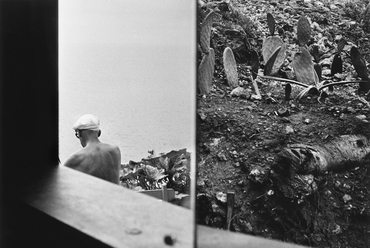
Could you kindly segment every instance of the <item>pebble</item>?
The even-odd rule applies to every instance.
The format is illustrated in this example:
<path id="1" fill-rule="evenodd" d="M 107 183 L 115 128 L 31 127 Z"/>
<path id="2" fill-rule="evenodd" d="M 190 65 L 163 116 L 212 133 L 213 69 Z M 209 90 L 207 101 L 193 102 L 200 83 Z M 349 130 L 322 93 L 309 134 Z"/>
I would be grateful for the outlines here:
<path id="1" fill-rule="evenodd" d="M 324 4 L 323 3 L 319 1 L 316 1 L 314 2 L 316 6 L 320 8 L 324 7 Z"/>
<path id="2" fill-rule="evenodd" d="M 357 115 L 356 118 L 360 120 L 365 120 L 366 118 L 366 116 L 364 115 Z"/>
<path id="3" fill-rule="evenodd" d="M 347 202 L 352 200 L 351 196 L 347 194 L 345 194 L 342 199 L 343 199 L 343 200 L 346 204 Z"/>
<path id="4" fill-rule="evenodd" d="M 290 126 L 286 126 L 285 132 L 286 134 L 290 134 L 294 133 L 294 129 Z"/>
<path id="5" fill-rule="evenodd" d="M 216 198 L 220 201 L 224 203 L 228 202 L 227 201 L 227 194 L 226 194 L 222 192 L 218 192 L 217 194 L 216 192 Z"/>

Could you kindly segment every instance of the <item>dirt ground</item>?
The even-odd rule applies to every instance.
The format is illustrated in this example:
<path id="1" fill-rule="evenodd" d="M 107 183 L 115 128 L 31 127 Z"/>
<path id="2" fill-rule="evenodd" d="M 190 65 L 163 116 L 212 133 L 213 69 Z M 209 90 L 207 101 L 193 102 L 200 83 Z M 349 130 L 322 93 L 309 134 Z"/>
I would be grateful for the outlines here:
<path id="1" fill-rule="evenodd" d="M 366 61 L 370 61 L 370 35 L 362 30 L 362 16 L 368 1 L 308 1 L 254 0 L 248 1 L 232 0 L 228 2 L 204 1 L 205 5 L 199 8 L 198 20 L 200 24 L 211 9 L 217 13 L 217 17 L 212 27 L 211 38 L 211 47 L 215 49 L 216 60 L 211 92 L 206 95 L 198 95 L 197 166 L 198 170 L 197 191 L 197 223 L 225 230 L 227 204 L 225 202 L 225 194 L 230 191 L 235 193 L 234 211 L 230 227 L 232 231 L 274 239 L 315 247 L 370 247 L 370 198 L 368 191 L 370 184 L 370 175 L 369 164 L 354 166 L 341 171 L 330 171 L 312 176 L 318 188 L 315 192 L 303 198 L 289 198 L 283 195 L 273 179 L 274 167 L 278 153 L 288 145 L 297 143 L 313 145 L 321 145 L 341 135 L 360 134 L 370 137 L 370 97 L 366 94 L 358 94 L 358 84 L 336 86 L 333 93 L 319 103 L 315 95 L 306 96 L 299 101 L 294 99 L 300 88 L 293 88 L 291 99 L 285 99 L 284 83 L 257 77 L 257 82 L 262 95 L 262 100 L 252 100 L 251 95 L 255 94 L 249 75 L 250 60 L 248 56 L 248 49 L 255 49 L 260 57 L 263 39 L 268 33 L 266 15 L 269 11 L 275 18 L 277 32 L 287 45 L 287 61 L 283 66 L 280 73 L 282 77 L 290 72 L 289 62 L 298 48 L 295 28 L 299 17 L 304 14 L 310 19 L 312 28 L 311 45 L 325 41 L 320 51 L 322 61 L 333 59 L 339 39 L 344 38 L 348 43 L 343 52 L 343 74 L 330 76 L 330 66 L 323 62 L 323 77 L 328 80 L 355 80 L 357 75 L 349 56 L 350 47 L 356 45 Z M 239 85 L 245 89 L 247 93 L 239 96 L 231 96 L 232 87 L 228 87 L 222 61 L 222 53 L 227 46 L 232 48 L 237 61 L 239 80 Z M 230 8 L 235 8 L 250 19 L 250 33 L 244 34 L 237 17 Z M 241 40 L 246 36 L 250 47 L 246 47 Z M 253 174 L 256 170 L 265 173 L 257 177 Z M 260 66 L 262 73 L 264 64 L 261 58 Z"/>

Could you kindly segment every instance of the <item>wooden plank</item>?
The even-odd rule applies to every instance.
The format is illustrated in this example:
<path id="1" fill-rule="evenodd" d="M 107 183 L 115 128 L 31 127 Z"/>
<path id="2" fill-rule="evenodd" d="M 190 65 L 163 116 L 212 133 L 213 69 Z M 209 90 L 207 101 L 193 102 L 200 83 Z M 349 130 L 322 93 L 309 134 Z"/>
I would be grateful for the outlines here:
<path id="1" fill-rule="evenodd" d="M 163 199 L 164 201 L 173 201 L 171 200 L 175 199 L 175 192 L 173 189 L 169 188 L 166 187 L 166 189 L 162 188 L 163 189 L 151 190 L 142 190 L 137 192 L 154 197 L 158 199 Z M 164 200 L 165 199 L 163 196 L 165 193 L 166 195 L 167 200 Z"/>
<path id="2" fill-rule="evenodd" d="M 74 170 L 64 167 L 59 167 L 49 171 L 37 182 L 27 185 L 19 192 L 18 198 L 37 209 L 74 228 L 100 241 L 113 247 L 149 247 L 164 247 L 169 240 L 173 241 L 177 247 L 193 247 L 194 224 L 192 212 L 188 209 L 165 203 L 119 186 Z"/>
<path id="3" fill-rule="evenodd" d="M 234 192 L 228 192 L 227 195 L 227 208 L 226 225 L 226 230 L 230 230 L 230 228 L 232 217 L 233 212 L 234 208 Z"/>
<path id="4" fill-rule="evenodd" d="M 241 234 L 222 230 L 218 229 L 214 229 L 209 227 L 198 225 L 197 228 L 197 248 L 220 248 L 224 247 L 243 248 L 259 248 L 263 247 L 274 248 L 294 248 L 305 247 L 297 245 L 274 240 L 248 235 Z"/>

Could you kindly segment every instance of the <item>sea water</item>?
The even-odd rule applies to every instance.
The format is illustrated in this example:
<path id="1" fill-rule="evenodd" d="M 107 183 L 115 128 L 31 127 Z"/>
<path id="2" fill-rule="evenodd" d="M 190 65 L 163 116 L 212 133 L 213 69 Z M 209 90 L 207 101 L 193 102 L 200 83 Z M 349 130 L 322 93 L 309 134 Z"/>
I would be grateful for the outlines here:
<path id="1" fill-rule="evenodd" d="M 195 86 L 193 78 L 189 74 L 189 65 L 184 65 L 180 58 L 176 56 L 181 47 L 159 46 L 112 45 L 100 44 L 71 44 L 60 48 L 59 59 L 59 155 L 62 162 L 71 154 L 82 148 L 72 129 L 72 125 L 81 115 L 89 113 L 97 115 L 101 122 L 101 141 L 117 145 L 121 148 L 122 164 L 132 160 L 137 161 L 149 155 L 148 151 L 153 150 L 158 153 L 184 148 L 193 149 L 192 129 L 194 124 L 194 116 L 195 106 L 193 92 Z"/>
<path id="2" fill-rule="evenodd" d="M 72 125 L 82 115 L 89 113 L 97 115 L 100 119 L 102 133 L 100 138 L 102 142 L 119 145 L 123 164 L 131 160 L 137 161 L 149 155 L 148 151 L 153 150 L 158 153 L 185 148 L 191 151 L 195 149 L 195 71 L 196 42 L 195 35 L 195 3 L 188 1 L 163 0 L 158 2 L 150 0 L 134 1 L 110 0 L 93 1 L 85 0 L 65 0 L 59 2 L 59 122 L 59 156 L 62 162 L 71 154 L 82 148 L 72 129 Z"/>

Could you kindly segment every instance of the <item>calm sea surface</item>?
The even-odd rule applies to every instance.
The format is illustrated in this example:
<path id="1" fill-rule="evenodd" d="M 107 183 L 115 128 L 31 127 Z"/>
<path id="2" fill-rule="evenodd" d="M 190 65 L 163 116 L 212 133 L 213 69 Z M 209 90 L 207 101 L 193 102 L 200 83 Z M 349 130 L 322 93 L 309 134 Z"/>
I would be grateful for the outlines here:
<path id="1" fill-rule="evenodd" d="M 118 145 L 121 149 L 122 163 L 132 160 L 136 161 L 150 154 L 146 151 L 154 149 L 157 153 L 166 152 L 176 149 L 186 148 L 190 151 L 194 151 L 195 84 L 193 76 L 195 62 L 181 56 L 185 48 L 180 46 L 132 45 L 86 43 L 84 44 L 60 44 L 59 53 L 59 155 L 63 164 L 67 156 L 82 148 L 72 129 L 74 122 L 83 114 L 91 113 L 100 117 L 102 133 L 100 140 L 104 142 Z"/>

